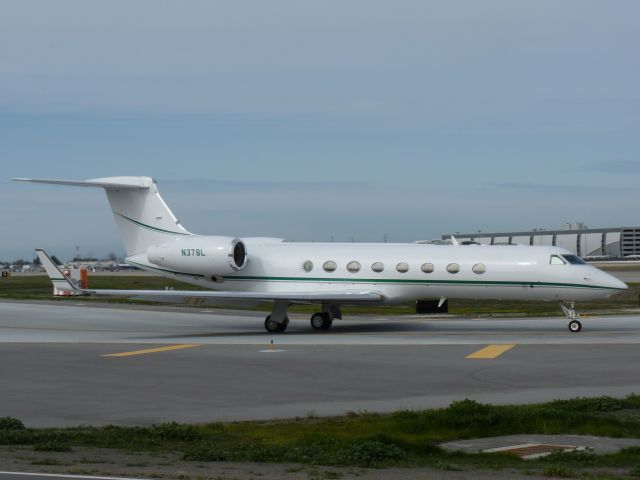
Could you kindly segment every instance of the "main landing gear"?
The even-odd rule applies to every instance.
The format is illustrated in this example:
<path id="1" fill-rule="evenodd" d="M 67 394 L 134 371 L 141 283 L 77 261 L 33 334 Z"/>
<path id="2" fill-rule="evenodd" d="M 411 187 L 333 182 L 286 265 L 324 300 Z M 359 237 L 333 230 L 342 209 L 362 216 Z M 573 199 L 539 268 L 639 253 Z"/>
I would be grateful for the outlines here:
<path id="1" fill-rule="evenodd" d="M 267 316 L 264 322 L 264 326 L 267 332 L 272 333 L 281 333 L 285 331 L 289 323 L 289 319 L 287 315 L 288 302 L 276 301 L 271 314 Z M 323 304 L 321 312 L 317 312 L 312 315 L 310 321 L 311 327 L 315 330 L 330 330 L 334 319 L 342 319 L 342 313 L 338 305 Z"/>
<path id="2" fill-rule="evenodd" d="M 271 315 L 268 315 L 265 320 L 264 325 L 267 332 L 274 333 L 280 333 L 285 331 L 289 323 L 288 317 L 284 317 L 283 322 L 277 322 L 271 319 Z"/>
<path id="3" fill-rule="evenodd" d="M 569 320 L 568 328 L 572 333 L 576 333 L 580 332 L 582 328 L 582 324 L 578 319 L 580 318 L 575 309 L 574 302 L 572 302 L 568 305 L 563 302 L 560 302 L 560 305 L 564 313 Z"/>
<path id="4" fill-rule="evenodd" d="M 271 314 L 266 317 L 264 324 L 266 330 L 270 333 L 280 333 L 285 331 L 289 323 L 289 319 L 287 315 L 288 302 L 282 301 L 275 301 L 273 307 Z"/>
<path id="5" fill-rule="evenodd" d="M 329 330 L 331 327 L 334 319 L 342 319 L 342 313 L 339 305 L 329 304 L 323 304 L 321 312 L 317 312 L 312 315 L 310 319 L 310 324 L 314 330 Z"/>
<path id="6" fill-rule="evenodd" d="M 311 315 L 310 323 L 313 329 L 318 330 L 328 330 L 332 325 L 333 320 L 328 312 L 318 312 Z"/>

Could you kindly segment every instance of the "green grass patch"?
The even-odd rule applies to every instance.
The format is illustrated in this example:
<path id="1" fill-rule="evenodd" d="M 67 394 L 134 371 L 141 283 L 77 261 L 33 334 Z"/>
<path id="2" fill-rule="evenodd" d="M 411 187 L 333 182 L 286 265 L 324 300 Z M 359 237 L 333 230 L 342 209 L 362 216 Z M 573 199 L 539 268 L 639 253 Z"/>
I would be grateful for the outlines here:
<path id="1" fill-rule="evenodd" d="M 43 459 L 38 459 L 31 462 L 30 461 L 31 465 L 46 466 L 63 466 L 67 465 L 66 463 L 56 459 L 52 458 L 41 458 Z"/>
<path id="2" fill-rule="evenodd" d="M 427 466 L 447 470 L 478 468 L 504 468 L 533 469 L 551 476 L 562 476 L 562 472 L 615 467 L 636 471 L 640 466 L 640 448 L 630 448 L 613 455 L 595 455 L 590 452 L 559 453 L 533 461 L 524 461 L 507 454 L 481 454 L 447 453 L 438 446 L 440 442 L 458 439 L 517 434 L 575 434 L 635 438 L 640 438 L 640 421 L 635 417 L 619 417 L 619 411 L 640 411 L 640 395 L 631 395 L 622 399 L 603 397 L 556 401 L 543 404 L 516 406 L 495 406 L 468 400 L 453 402 L 448 408 L 416 411 L 401 411 L 390 414 L 367 413 L 328 418 L 303 418 L 285 421 L 216 423 L 190 425 L 171 422 L 149 427 L 89 426 L 61 429 L 0 428 L 0 445 L 30 445 L 40 451 L 63 451 L 72 447 L 89 447 L 112 448 L 133 452 L 179 452 L 184 460 L 203 462 L 230 461 L 280 462 L 322 465 L 372 467 L 401 466 Z"/>
<path id="3" fill-rule="evenodd" d="M 7 278 L 0 279 L 0 299 L 43 300 L 76 301 L 80 300 L 87 301 L 113 302 L 122 303 L 123 299 L 112 299 L 83 296 L 77 297 L 52 297 L 52 283 L 46 275 L 17 275 Z M 111 276 L 103 275 L 89 276 L 89 287 L 95 289 L 140 289 L 163 290 L 168 287 L 178 290 L 207 290 L 203 288 L 163 277 L 144 275 L 117 275 Z"/>
<path id="4" fill-rule="evenodd" d="M 25 428 L 24 424 L 18 419 L 13 417 L 2 417 L 0 420 L 0 431 L 3 430 L 7 431 L 24 430 Z"/>
<path id="5" fill-rule="evenodd" d="M 71 447 L 67 444 L 65 440 L 60 438 L 50 438 L 34 444 L 33 447 L 34 451 L 51 452 L 67 452 L 72 451 Z"/>
<path id="6" fill-rule="evenodd" d="M 479 300 L 449 299 L 449 312 L 458 315 L 507 315 L 530 316 L 560 316 L 561 312 L 557 302 L 492 300 Z M 18 276 L 0 279 L 0 298 L 28 300 L 89 301 L 142 304 L 151 302 L 134 301 L 120 298 L 92 297 L 52 297 L 52 284 L 46 275 Z M 90 288 L 101 289 L 138 289 L 163 290 L 168 287 L 178 290 L 206 290 L 206 289 L 162 277 L 143 275 L 123 275 L 115 276 L 101 275 L 93 276 L 89 275 Z M 640 284 L 629 284 L 630 289 L 607 299 L 583 302 L 578 305 L 580 311 L 587 313 L 591 311 L 610 310 L 639 307 Z M 343 307 L 344 315 L 370 314 L 389 315 L 408 315 L 415 314 L 415 302 L 390 306 L 377 306 Z M 289 308 L 290 313 L 312 313 L 318 310 L 318 305 L 294 305 Z M 266 312 L 271 308 L 269 304 L 256 309 Z"/>
<path id="7" fill-rule="evenodd" d="M 556 478 L 573 478 L 577 476 L 576 472 L 572 470 L 562 466 L 550 466 L 543 469 L 542 474 L 547 477 Z"/>

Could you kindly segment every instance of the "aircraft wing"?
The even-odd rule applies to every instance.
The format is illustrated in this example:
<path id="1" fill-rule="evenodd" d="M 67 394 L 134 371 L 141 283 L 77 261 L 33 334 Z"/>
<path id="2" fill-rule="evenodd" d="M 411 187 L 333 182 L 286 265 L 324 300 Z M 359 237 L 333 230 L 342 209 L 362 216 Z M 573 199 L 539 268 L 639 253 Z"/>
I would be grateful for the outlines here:
<path id="1" fill-rule="evenodd" d="M 373 291 L 353 290 L 330 292 L 283 292 L 219 291 L 155 290 L 82 289 L 71 282 L 63 273 L 43 249 L 36 249 L 36 253 L 52 282 L 58 289 L 82 295 L 89 295 L 107 297 L 124 297 L 141 300 L 172 303 L 211 304 L 228 301 L 245 301 L 252 303 L 270 301 L 288 301 L 292 303 L 319 303 L 326 302 L 349 303 L 373 303 L 382 301 L 384 297 L 381 293 Z"/>
<path id="2" fill-rule="evenodd" d="M 201 303 L 215 303 L 216 299 L 225 300 L 278 301 L 289 301 L 295 303 L 315 303 L 324 302 L 357 303 L 380 302 L 383 298 L 383 294 L 367 291 L 312 292 L 268 292 L 204 291 L 174 290 L 111 290 L 79 289 L 80 293 L 94 296 L 115 297 L 126 297 L 141 300 L 164 302 L 193 303 L 195 299 L 202 299 Z"/>

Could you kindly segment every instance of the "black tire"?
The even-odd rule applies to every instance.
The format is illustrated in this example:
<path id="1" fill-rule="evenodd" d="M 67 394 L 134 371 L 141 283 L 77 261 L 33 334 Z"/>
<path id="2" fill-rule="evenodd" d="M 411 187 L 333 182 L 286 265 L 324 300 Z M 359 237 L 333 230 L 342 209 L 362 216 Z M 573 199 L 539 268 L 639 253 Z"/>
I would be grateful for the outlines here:
<path id="1" fill-rule="evenodd" d="M 287 317 L 285 317 L 283 321 L 280 325 L 280 329 L 279 332 L 285 332 L 289 324 L 289 318 Z"/>
<path id="2" fill-rule="evenodd" d="M 581 323 L 577 320 L 573 320 L 569 322 L 568 326 L 569 330 L 573 333 L 577 333 L 581 331 L 582 327 Z"/>
<path id="3" fill-rule="evenodd" d="M 284 321 L 281 323 L 276 322 L 271 320 L 271 315 L 266 317 L 264 324 L 266 330 L 270 333 L 279 333 L 284 332 L 287 328 L 289 321 L 288 317 L 285 317 Z"/>
<path id="4" fill-rule="evenodd" d="M 332 320 L 329 314 L 325 312 L 317 312 L 312 315 L 310 321 L 312 328 L 316 330 L 328 330 L 332 324 Z"/>

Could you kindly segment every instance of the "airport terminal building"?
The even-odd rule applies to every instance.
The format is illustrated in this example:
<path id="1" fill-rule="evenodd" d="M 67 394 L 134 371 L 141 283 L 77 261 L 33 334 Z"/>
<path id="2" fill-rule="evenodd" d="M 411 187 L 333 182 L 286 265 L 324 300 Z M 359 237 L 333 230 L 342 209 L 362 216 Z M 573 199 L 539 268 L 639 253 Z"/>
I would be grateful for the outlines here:
<path id="1" fill-rule="evenodd" d="M 507 245 L 516 244 L 564 247 L 582 258 L 597 257 L 620 258 L 640 256 L 640 227 L 594 228 L 588 228 L 581 223 L 565 224 L 566 228 L 556 230 L 535 229 L 531 231 L 485 233 L 487 232 L 465 233 L 458 233 L 442 235 L 442 240 L 447 240 L 453 236 L 461 243 L 475 243 L 491 245 Z"/>

